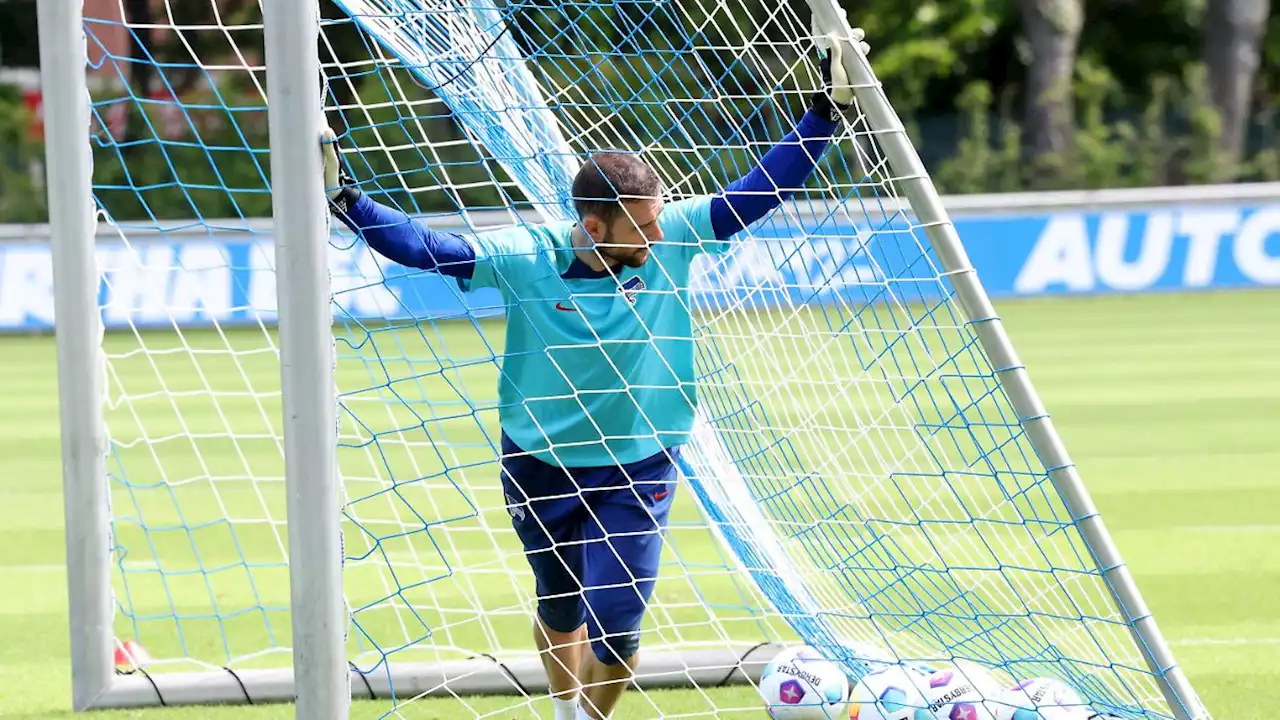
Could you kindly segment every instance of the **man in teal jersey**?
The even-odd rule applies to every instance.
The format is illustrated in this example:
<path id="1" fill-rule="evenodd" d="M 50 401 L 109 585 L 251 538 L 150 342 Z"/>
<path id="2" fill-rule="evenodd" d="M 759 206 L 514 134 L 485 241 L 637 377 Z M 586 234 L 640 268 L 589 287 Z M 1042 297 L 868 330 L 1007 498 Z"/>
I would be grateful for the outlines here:
<path id="1" fill-rule="evenodd" d="M 791 133 L 764 155 L 756 168 L 717 194 L 667 203 L 657 173 L 638 158 L 624 153 L 593 153 L 574 178 L 572 194 L 579 219 L 465 235 L 438 232 L 364 195 L 342 171 L 331 131 L 324 142 L 325 178 L 333 212 L 374 250 L 397 263 L 454 277 L 462 290 L 497 288 L 507 302 L 506 340 L 499 380 L 502 480 L 512 520 L 534 574 L 538 601 L 533 633 L 545 665 L 558 720 L 609 717 L 639 660 L 639 630 L 656 580 L 664 530 L 675 489 L 676 461 L 694 423 L 697 402 L 689 289 L 691 266 L 698 254 L 724 252 L 730 238 L 772 210 L 806 182 L 837 127 L 840 112 L 852 103 L 852 92 L 840 62 L 841 42 L 835 41 L 822 63 L 824 83 Z M 860 29 L 847 38 L 867 51 Z"/>

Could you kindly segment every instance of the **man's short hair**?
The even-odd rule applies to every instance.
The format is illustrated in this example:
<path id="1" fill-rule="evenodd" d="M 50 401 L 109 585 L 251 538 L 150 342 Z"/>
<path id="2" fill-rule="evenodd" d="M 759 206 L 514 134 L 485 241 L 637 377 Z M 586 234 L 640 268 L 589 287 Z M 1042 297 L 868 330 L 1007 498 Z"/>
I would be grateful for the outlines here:
<path id="1" fill-rule="evenodd" d="M 575 176 L 571 189 L 575 209 L 581 219 L 589 214 L 597 216 L 609 223 L 622 212 L 621 203 L 625 201 L 651 198 L 658 199 L 661 189 L 661 181 L 654 169 L 635 155 L 613 152 L 593 153 Z"/>

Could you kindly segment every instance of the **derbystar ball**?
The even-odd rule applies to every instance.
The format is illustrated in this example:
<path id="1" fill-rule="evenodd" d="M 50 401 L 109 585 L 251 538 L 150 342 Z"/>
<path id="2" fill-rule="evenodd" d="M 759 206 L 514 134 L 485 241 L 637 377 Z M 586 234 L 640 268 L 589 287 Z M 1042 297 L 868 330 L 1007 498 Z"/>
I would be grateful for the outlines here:
<path id="1" fill-rule="evenodd" d="M 821 653 L 811 647 L 803 646 L 784 650 L 772 659 L 762 673 L 759 689 L 770 717 L 776 720 L 844 720 L 849 694 L 848 678 L 840 667 L 826 659 Z"/>
<path id="2" fill-rule="evenodd" d="M 996 720 L 1078 720 L 1092 716 L 1092 712 L 1077 692 L 1061 681 L 1050 678 L 1034 678 L 1021 682 L 1001 694 L 996 705 Z"/>
<path id="3" fill-rule="evenodd" d="M 865 675 L 853 688 L 849 710 L 849 718 L 856 720 L 933 720 L 931 715 L 917 713 L 927 713 L 927 703 L 921 689 L 927 686 L 928 673 L 915 668 L 901 665 L 892 665 Z"/>
<path id="4" fill-rule="evenodd" d="M 991 675 L 976 665 L 966 664 L 937 670 L 926 678 L 923 693 L 927 701 L 926 714 L 918 716 L 912 720 L 936 719 L 957 720 L 993 720 L 993 715 L 985 703 L 1001 692 L 999 685 L 990 679 Z"/>

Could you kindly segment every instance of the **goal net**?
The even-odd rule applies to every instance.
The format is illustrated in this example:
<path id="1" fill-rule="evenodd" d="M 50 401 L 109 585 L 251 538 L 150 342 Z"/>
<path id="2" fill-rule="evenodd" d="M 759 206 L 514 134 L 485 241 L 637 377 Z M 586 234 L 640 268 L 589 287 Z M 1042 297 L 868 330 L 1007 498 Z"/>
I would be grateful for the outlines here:
<path id="1" fill-rule="evenodd" d="M 906 198 L 920 182 L 888 149 L 904 140 L 875 85 L 868 82 L 804 188 L 791 188 L 778 209 L 737 236 L 727 254 L 701 257 L 681 295 L 693 315 L 699 410 L 643 631 L 642 664 L 623 717 L 719 717 L 760 712 L 759 669 L 782 645 L 810 644 L 857 677 L 885 663 L 979 663 L 1006 683 L 1047 676 L 1069 682 L 1094 708 L 1123 717 L 1186 717 L 1166 655 L 1135 595 L 1071 470 L 1026 385 L 957 248 L 938 252 L 937 219 Z M 127 683 L 109 705 L 290 699 L 291 632 L 271 199 L 268 153 L 262 11 L 254 0 L 165 0 L 143 17 L 125 17 L 113 2 L 86 9 L 101 293 L 114 621 Z M 442 0 L 343 0 L 325 5 L 320 38 L 326 119 L 341 135 L 342 158 L 365 193 L 440 230 L 467 233 L 572 217 L 567 185 L 588 152 L 635 151 L 660 172 L 667 202 L 713 193 L 751 170 L 770 147 L 793 129 L 820 80 L 808 6 L 789 2 L 505 2 Z M 388 262 L 335 222 L 329 248 L 337 388 L 315 388 L 337 403 L 336 454 L 342 490 L 347 647 L 357 716 L 546 717 L 550 707 L 530 628 L 537 598 L 499 479 L 498 384 L 510 298 Z M 316 121 L 298 117 L 298 133 L 316 133 Z"/>

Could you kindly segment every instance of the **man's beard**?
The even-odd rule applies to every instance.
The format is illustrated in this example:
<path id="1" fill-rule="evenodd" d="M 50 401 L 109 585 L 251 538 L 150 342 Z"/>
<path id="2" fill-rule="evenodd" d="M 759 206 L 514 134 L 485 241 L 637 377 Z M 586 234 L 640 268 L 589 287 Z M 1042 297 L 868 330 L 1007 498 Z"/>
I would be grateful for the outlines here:
<path id="1" fill-rule="evenodd" d="M 649 248 L 647 246 L 622 248 L 618 246 L 606 247 L 599 247 L 599 245 L 608 245 L 612 240 L 612 233 L 608 231 L 597 246 L 597 251 L 605 260 L 607 265 L 615 262 L 626 267 L 635 268 L 643 266 L 647 260 Z"/>

